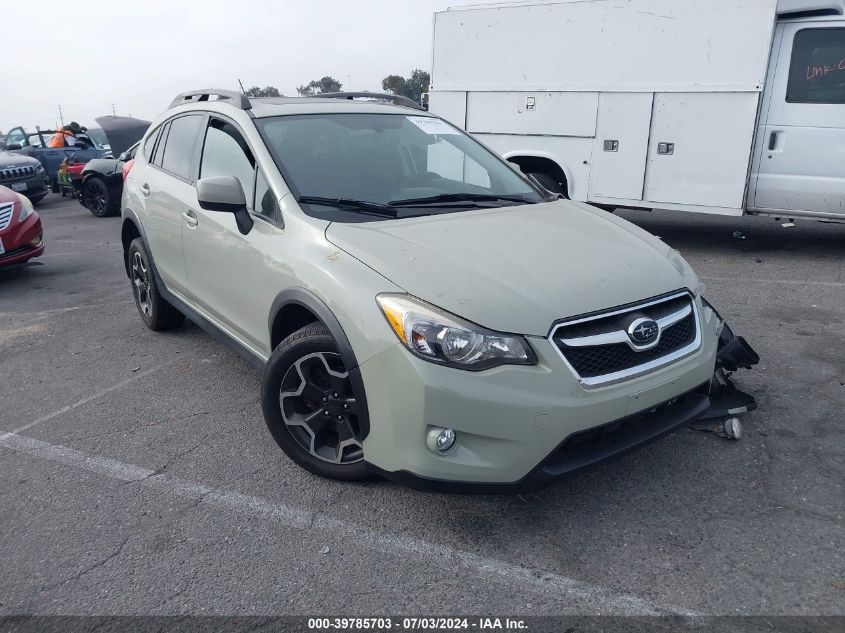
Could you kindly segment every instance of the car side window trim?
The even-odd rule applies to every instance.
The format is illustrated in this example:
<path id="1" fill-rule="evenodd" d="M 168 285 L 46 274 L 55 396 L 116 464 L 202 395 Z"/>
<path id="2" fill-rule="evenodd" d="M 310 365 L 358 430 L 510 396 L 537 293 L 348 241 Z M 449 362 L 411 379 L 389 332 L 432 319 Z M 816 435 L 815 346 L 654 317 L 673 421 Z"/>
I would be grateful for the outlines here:
<path id="1" fill-rule="evenodd" d="M 255 210 L 255 195 L 257 183 L 257 173 L 261 167 L 253 145 L 239 124 L 227 116 L 214 112 L 208 114 L 202 128 L 202 140 L 198 145 L 197 155 L 192 184 L 196 187 L 196 180 L 198 179 L 202 154 L 204 153 L 208 129 L 212 119 L 216 119 L 231 125 L 241 136 L 252 154 L 255 164 L 251 189 L 252 193 L 248 201 L 248 210 L 251 215 L 264 221 L 280 229 L 285 229 L 280 207 L 277 214 L 273 220 Z M 268 187 L 276 197 L 277 193 L 265 176 Z"/>

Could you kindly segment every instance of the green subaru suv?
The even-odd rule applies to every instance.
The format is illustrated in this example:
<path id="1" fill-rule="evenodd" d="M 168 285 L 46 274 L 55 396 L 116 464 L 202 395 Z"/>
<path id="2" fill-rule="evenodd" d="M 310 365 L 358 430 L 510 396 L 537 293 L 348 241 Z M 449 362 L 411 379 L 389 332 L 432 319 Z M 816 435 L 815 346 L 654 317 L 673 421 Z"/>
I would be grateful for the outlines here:
<path id="1" fill-rule="evenodd" d="M 125 263 L 141 319 L 152 330 L 174 329 L 186 317 L 226 342 L 263 371 L 262 405 L 266 424 L 281 449 L 300 466 L 325 477 L 351 481 L 379 475 L 422 489 L 481 493 L 533 489 L 589 468 L 658 438 L 691 421 L 751 409 L 755 402 L 730 384 L 727 373 L 758 361 L 752 349 L 732 332 L 702 296 L 700 282 L 680 254 L 646 232 L 606 212 L 552 194 L 462 131 L 401 97 L 345 93 L 305 99 L 251 99 L 229 91 L 205 90 L 181 94 L 147 131 L 125 184 L 122 205 Z"/>

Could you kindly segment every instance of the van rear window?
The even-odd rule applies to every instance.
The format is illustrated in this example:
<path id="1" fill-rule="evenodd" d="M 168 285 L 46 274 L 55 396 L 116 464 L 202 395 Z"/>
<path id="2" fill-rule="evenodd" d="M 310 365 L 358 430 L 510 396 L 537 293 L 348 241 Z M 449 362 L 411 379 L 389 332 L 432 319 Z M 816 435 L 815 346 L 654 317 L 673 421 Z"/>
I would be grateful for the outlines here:
<path id="1" fill-rule="evenodd" d="M 816 28 L 801 30 L 795 35 L 787 94 L 787 103 L 845 104 L 845 28 Z"/>

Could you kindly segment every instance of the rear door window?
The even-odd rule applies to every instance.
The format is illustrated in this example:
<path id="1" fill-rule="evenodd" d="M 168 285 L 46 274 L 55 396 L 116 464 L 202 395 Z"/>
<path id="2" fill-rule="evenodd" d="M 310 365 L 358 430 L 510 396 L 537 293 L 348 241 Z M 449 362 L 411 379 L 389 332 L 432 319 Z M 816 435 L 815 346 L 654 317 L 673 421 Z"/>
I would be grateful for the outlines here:
<path id="1" fill-rule="evenodd" d="M 845 104 L 845 28 L 815 28 L 802 30 L 795 34 L 786 101 L 792 103 L 833 104 Z"/>
<path id="2" fill-rule="evenodd" d="M 169 132 L 167 137 L 161 162 L 161 168 L 185 180 L 190 180 L 191 173 L 198 134 L 204 116 L 197 114 L 178 117 L 171 122 Z"/>

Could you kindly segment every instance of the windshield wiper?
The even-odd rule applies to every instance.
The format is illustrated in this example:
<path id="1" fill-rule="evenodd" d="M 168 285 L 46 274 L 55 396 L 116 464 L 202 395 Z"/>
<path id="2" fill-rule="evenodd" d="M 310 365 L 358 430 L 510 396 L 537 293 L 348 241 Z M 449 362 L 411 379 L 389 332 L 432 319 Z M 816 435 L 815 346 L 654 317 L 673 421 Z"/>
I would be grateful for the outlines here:
<path id="1" fill-rule="evenodd" d="M 390 207 L 409 207 L 435 205 L 443 203 L 486 202 L 506 201 L 527 204 L 533 204 L 533 202 L 524 196 L 518 195 L 505 195 L 485 194 L 463 193 L 448 193 L 429 197 L 405 199 L 392 201 L 388 203 Z"/>
<path id="2" fill-rule="evenodd" d="M 298 199 L 300 203 L 325 205 L 340 208 L 347 210 L 368 213 L 385 217 L 397 218 L 398 210 L 390 206 L 374 202 L 342 198 L 336 198 L 312 196 L 303 196 Z"/>

